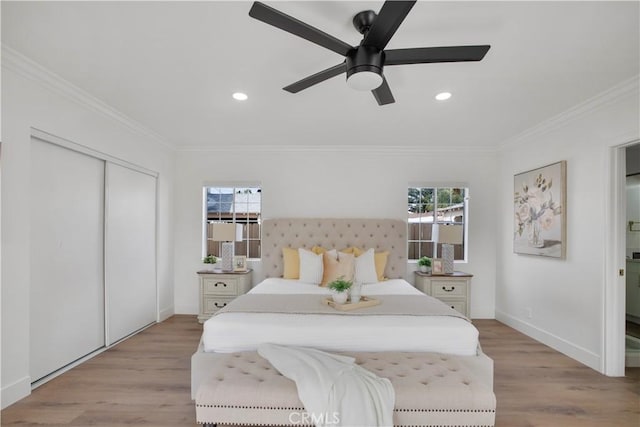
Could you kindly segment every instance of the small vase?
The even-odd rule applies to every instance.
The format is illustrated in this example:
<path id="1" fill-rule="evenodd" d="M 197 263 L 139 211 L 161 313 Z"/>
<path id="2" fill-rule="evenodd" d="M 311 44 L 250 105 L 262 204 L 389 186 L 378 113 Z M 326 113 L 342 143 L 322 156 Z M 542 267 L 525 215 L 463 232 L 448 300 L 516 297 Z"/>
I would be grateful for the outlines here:
<path id="1" fill-rule="evenodd" d="M 332 294 L 332 298 L 334 302 L 338 304 L 342 304 L 346 303 L 348 296 L 348 291 L 343 291 L 345 292 L 333 292 Z"/>
<path id="2" fill-rule="evenodd" d="M 215 264 L 209 263 L 204 263 L 203 271 L 214 271 L 215 267 Z"/>
<path id="3" fill-rule="evenodd" d="M 419 265 L 419 268 L 420 272 L 425 273 L 429 273 L 430 269 L 430 267 L 421 265 L 420 267 Z"/>
<path id="4" fill-rule="evenodd" d="M 528 232 L 528 245 L 531 247 L 540 248 L 544 247 L 544 240 L 542 237 L 540 227 L 538 221 L 533 221 L 530 225 Z"/>

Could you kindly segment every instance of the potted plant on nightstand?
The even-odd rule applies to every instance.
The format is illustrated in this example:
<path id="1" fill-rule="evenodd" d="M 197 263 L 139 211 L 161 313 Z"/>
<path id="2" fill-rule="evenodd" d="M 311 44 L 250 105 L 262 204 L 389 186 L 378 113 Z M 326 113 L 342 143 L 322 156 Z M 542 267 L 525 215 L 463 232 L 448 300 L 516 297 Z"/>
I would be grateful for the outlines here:
<path id="1" fill-rule="evenodd" d="M 431 270 L 431 258 L 424 256 L 419 259 L 417 263 L 419 267 L 419 270 L 424 273 L 429 273 Z"/>
<path id="2" fill-rule="evenodd" d="M 329 289 L 331 289 L 332 293 L 332 298 L 334 302 L 338 304 L 342 304 L 346 303 L 348 297 L 349 291 L 352 285 L 352 282 L 344 279 L 345 278 L 341 277 L 333 281 L 328 284 Z"/>
<path id="3" fill-rule="evenodd" d="M 214 265 L 218 262 L 218 258 L 212 255 L 207 255 L 207 256 L 203 258 L 204 268 L 204 270 L 211 271 L 215 270 L 214 269 Z"/>

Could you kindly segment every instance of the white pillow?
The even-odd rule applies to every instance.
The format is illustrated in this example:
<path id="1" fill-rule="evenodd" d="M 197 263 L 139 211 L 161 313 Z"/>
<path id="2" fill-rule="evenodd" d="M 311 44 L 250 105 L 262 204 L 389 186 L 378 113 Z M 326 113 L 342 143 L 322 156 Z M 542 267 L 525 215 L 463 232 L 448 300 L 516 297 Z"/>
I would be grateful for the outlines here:
<path id="1" fill-rule="evenodd" d="M 300 276 L 299 278 L 300 282 L 313 284 L 317 285 L 321 283 L 323 278 L 323 254 L 316 254 L 308 250 L 299 247 L 300 269 Z"/>
<path id="2" fill-rule="evenodd" d="M 370 248 L 359 256 L 355 258 L 354 281 L 364 284 L 378 283 L 378 279 L 375 264 L 374 248 Z"/>

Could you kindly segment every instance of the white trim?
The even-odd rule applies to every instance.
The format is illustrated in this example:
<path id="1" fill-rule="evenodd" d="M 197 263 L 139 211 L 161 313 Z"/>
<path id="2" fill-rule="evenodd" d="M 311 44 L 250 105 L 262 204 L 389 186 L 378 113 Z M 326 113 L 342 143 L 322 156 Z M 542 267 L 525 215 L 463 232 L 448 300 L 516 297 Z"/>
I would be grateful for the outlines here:
<path id="1" fill-rule="evenodd" d="M 441 154 L 446 154 L 475 153 L 479 155 L 485 154 L 493 156 L 499 152 L 498 147 L 476 146 L 461 146 L 451 147 L 447 146 L 437 147 L 413 146 L 377 146 L 355 145 L 314 145 L 304 146 L 282 145 L 233 145 L 231 146 L 184 146 L 175 148 L 177 152 L 262 152 L 270 153 L 297 152 L 307 153 L 312 152 L 369 153 L 375 153 L 389 155 L 426 154 L 436 155 Z"/>
<path id="2" fill-rule="evenodd" d="M 568 341 L 501 311 L 496 310 L 496 320 L 497 320 L 542 343 L 549 346 L 558 351 L 576 360 L 597 371 L 599 370 L 601 362 L 601 358 L 598 354 L 576 345 Z"/>
<path id="3" fill-rule="evenodd" d="M 159 319 L 157 323 L 160 323 L 166 320 L 175 314 L 175 311 L 173 306 L 169 306 L 159 310 L 158 319 Z"/>
<path id="4" fill-rule="evenodd" d="M 71 141 L 33 127 L 31 127 L 31 135 L 32 137 L 43 141 L 49 143 L 84 154 L 97 159 L 106 161 L 156 178 L 159 176 L 158 172 L 154 171 L 107 154 L 80 144 Z"/>
<path id="5" fill-rule="evenodd" d="M 637 96 L 640 85 L 640 75 L 636 75 L 611 88 L 563 112 L 536 125 L 513 137 L 509 138 L 503 143 L 498 146 L 498 152 L 504 150 L 516 147 L 533 137 L 545 134 L 566 124 L 571 121 L 588 114 L 593 111 L 606 105 L 612 103 L 629 96 Z"/>
<path id="6" fill-rule="evenodd" d="M 26 376 L 2 388 L 0 392 L 1 398 L 1 407 L 0 409 L 4 409 L 9 406 L 18 401 L 31 394 L 31 380 L 29 376 Z"/>
<path id="7" fill-rule="evenodd" d="M 63 96 L 79 104 L 113 120 L 125 126 L 132 131 L 140 135 L 151 138 L 155 142 L 167 148 L 174 150 L 175 146 L 160 135 L 131 118 L 99 99 L 37 63 L 6 45 L 2 44 L 1 49 L 2 61 L 1 66 L 37 83 L 46 89 Z"/>

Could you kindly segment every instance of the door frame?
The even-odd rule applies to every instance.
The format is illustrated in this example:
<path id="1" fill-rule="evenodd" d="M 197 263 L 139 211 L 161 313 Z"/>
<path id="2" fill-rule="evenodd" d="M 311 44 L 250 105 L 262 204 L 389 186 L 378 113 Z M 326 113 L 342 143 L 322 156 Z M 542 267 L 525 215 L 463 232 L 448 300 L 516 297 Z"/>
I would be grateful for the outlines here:
<path id="1" fill-rule="evenodd" d="M 607 188 L 609 195 L 604 199 L 608 202 L 605 214 L 606 231 L 605 246 L 605 258 L 603 299 L 604 303 L 603 316 L 604 333 L 602 339 L 603 357 L 601 363 L 601 372 L 608 376 L 625 376 L 625 324 L 626 302 L 626 171 L 626 147 L 640 143 L 639 138 L 625 143 L 609 148 L 608 169 L 609 180 Z M 620 275 L 621 270 L 624 274 Z"/>

